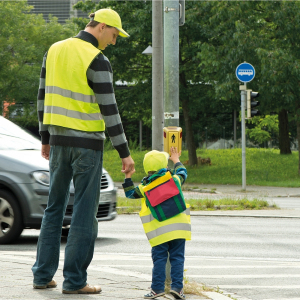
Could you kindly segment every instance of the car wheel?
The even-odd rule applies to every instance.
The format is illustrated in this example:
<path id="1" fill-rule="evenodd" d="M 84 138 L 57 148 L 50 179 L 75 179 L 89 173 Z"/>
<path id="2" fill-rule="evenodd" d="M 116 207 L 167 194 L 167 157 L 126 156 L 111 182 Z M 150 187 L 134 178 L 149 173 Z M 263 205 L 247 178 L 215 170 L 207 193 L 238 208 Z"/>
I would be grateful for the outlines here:
<path id="1" fill-rule="evenodd" d="M 66 237 L 68 237 L 69 232 L 70 228 L 69 227 L 65 227 L 61 229 L 63 230 L 62 231 L 61 236 Z"/>
<path id="2" fill-rule="evenodd" d="M 23 230 L 23 226 L 22 215 L 17 201 L 13 195 L 9 192 L 4 190 L 0 190 L 0 244 L 4 244 L 9 243 L 13 241 L 19 237 Z"/>

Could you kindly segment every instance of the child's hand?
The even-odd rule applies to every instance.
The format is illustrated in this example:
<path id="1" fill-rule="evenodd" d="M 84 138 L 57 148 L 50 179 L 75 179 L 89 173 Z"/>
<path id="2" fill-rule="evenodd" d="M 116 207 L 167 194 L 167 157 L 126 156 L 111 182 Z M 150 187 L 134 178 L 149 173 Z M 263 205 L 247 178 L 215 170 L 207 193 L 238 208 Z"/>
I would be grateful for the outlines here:
<path id="1" fill-rule="evenodd" d="M 178 162 L 180 162 L 179 158 L 181 154 L 181 150 L 178 154 L 177 149 L 177 147 L 171 147 L 170 150 L 171 153 L 170 160 L 172 160 L 175 165 Z"/>
<path id="2" fill-rule="evenodd" d="M 131 178 L 134 173 L 135 173 L 135 169 L 134 169 L 132 170 L 131 170 L 127 173 L 125 173 L 125 178 Z"/>

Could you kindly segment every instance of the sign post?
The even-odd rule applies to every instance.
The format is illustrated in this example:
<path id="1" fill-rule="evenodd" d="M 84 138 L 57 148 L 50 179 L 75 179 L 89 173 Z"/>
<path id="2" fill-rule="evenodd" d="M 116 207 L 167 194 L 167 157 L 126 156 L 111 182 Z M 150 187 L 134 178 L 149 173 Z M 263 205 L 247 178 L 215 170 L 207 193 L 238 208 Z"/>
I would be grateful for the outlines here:
<path id="1" fill-rule="evenodd" d="M 247 82 L 248 82 L 252 81 L 255 76 L 255 70 L 253 66 L 250 64 L 245 62 L 241 64 L 236 68 L 236 76 L 238 80 L 244 83 L 244 85 L 240 85 L 241 95 L 241 117 L 242 139 L 242 189 L 246 191 L 246 144 L 245 123 L 245 113 L 247 98 Z"/>

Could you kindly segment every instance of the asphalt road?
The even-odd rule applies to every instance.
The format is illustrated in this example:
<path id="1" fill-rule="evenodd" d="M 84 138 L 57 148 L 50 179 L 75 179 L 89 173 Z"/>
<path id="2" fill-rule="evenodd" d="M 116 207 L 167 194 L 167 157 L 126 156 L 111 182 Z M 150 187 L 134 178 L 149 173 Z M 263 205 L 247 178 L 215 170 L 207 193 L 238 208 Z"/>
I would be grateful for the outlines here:
<path id="1" fill-rule="evenodd" d="M 192 241 L 187 243 L 186 252 L 186 275 L 190 280 L 218 287 L 235 297 L 242 299 L 262 300 L 281 299 L 300 299 L 300 234 L 299 230 L 300 219 L 256 218 L 249 218 L 211 217 L 192 217 Z M 108 241 L 113 236 L 124 253 L 131 253 L 148 255 L 150 248 L 143 237 L 143 232 L 138 228 L 139 220 L 137 216 L 130 216 L 122 215 L 111 225 L 107 223 L 101 226 L 100 236 Z M 141 262 L 137 264 L 131 264 L 123 267 L 129 270 L 151 272 L 151 264 L 147 263 L 147 267 Z M 101 251 L 109 252 L 116 251 L 116 245 L 107 244 L 103 246 L 100 242 L 97 247 L 101 247 Z"/>
<path id="2" fill-rule="evenodd" d="M 237 299 L 268 300 L 300 300 L 300 218 L 253 218 L 201 216 L 193 216 L 192 221 L 192 241 L 187 242 L 186 251 L 185 275 L 189 280 L 220 288 L 221 290 Z M 150 255 L 151 249 L 145 237 L 139 217 L 135 215 L 119 215 L 115 221 L 99 223 L 99 232 L 96 244 L 94 259 L 91 268 L 99 270 L 104 269 L 115 273 L 119 272 L 123 274 L 127 272 L 131 276 L 150 278 L 152 264 Z M 15 245 L 1 245 L 1 250 L 23 253 L 35 253 L 37 238 L 39 231 L 31 230 L 25 230 L 20 240 Z M 62 238 L 61 257 L 67 240 Z"/>

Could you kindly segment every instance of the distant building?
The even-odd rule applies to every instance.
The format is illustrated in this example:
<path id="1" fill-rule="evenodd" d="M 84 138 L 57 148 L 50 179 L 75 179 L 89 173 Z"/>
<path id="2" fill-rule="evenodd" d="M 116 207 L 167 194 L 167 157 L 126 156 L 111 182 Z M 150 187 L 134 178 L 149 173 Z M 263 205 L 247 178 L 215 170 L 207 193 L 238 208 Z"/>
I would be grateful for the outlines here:
<path id="1" fill-rule="evenodd" d="M 88 13 L 83 12 L 81 11 L 73 10 L 73 5 L 80 1 L 81 0 L 27 0 L 27 1 L 29 5 L 34 7 L 31 11 L 31 13 L 39 14 L 43 14 L 44 19 L 47 21 L 49 20 L 48 18 L 49 14 L 50 14 L 58 18 L 58 22 L 61 23 L 65 23 L 66 20 L 71 18 L 74 17 L 81 17 L 88 18 Z M 101 0 L 94 0 L 94 2 L 98 2 Z"/>

